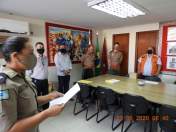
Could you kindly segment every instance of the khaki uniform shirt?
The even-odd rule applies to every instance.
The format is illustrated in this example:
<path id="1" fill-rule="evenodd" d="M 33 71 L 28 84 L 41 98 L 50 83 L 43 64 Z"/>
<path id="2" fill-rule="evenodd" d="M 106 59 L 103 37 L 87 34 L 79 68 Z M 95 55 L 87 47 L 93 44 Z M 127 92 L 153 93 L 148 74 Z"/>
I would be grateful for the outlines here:
<path id="1" fill-rule="evenodd" d="M 30 80 L 19 74 L 13 70 L 2 66 L 0 70 L 0 73 L 4 73 L 8 76 L 5 83 L 1 83 L 0 86 L 0 132 L 7 132 L 18 120 L 32 116 L 38 113 L 37 106 L 37 101 L 36 99 L 37 95 L 35 87 Z M 39 130 L 37 125 L 36 127 L 29 130 L 28 132 L 38 132 Z M 0 76 L 0 79 L 2 79 L 2 76 Z"/>
<path id="2" fill-rule="evenodd" d="M 120 70 L 120 65 L 123 59 L 123 55 L 122 52 L 118 51 L 119 52 L 115 53 L 111 51 L 109 54 L 108 60 L 109 58 L 109 63 L 110 69 L 116 70 Z"/>
<path id="3" fill-rule="evenodd" d="M 82 57 L 82 62 L 84 70 L 85 69 L 88 69 L 91 68 L 89 69 L 94 68 L 95 62 L 95 55 L 94 54 L 88 55 L 90 54 L 84 54 Z"/>

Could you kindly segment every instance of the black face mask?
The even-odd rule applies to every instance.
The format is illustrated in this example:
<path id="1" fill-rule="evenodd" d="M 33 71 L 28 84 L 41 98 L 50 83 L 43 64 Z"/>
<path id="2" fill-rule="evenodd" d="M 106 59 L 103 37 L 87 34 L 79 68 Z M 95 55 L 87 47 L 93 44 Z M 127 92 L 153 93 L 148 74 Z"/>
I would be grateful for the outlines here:
<path id="1" fill-rule="evenodd" d="M 152 54 L 154 52 L 152 50 L 148 50 L 147 52 L 148 54 Z"/>
<path id="2" fill-rule="evenodd" d="M 60 49 L 60 52 L 64 54 L 67 52 L 66 49 Z"/>
<path id="3" fill-rule="evenodd" d="M 43 54 L 44 52 L 44 48 L 40 48 L 42 49 L 37 49 L 37 51 L 39 54 Z"/>

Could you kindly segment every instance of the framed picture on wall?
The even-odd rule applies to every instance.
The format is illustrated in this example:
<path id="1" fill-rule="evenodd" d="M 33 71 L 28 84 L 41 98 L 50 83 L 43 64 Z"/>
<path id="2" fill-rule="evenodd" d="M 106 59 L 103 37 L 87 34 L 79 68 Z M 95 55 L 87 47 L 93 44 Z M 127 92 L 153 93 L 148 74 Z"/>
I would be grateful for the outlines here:
<path id="1" fill-rule="evenodd" d="M 67 49 L 68 53 L 69 52 L 72 63 L 79 63 L 81 62 L 81 58 L 84 51 L 87 47 L 89 45 L 89 41 L 92 41 L 92 30 L 88 29 L 81 28 L 68 26 L 64 25 L 55 24 L 51 23 L 47 23 L 45 24 L 46 32 L 47 46 L 48 52 L 47 50 L 48 56 L 49 66 L 53 66 L 54 64 L 54 57 L 59 48 L 60 45 L 66 45 Z"/>

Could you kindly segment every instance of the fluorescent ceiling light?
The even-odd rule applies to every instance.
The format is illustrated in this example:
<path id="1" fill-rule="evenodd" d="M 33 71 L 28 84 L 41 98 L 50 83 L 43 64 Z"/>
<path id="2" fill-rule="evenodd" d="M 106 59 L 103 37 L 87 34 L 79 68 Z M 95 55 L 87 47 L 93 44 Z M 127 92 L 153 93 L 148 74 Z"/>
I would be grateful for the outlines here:
<path id="1" fill-rule="evenodd" d="M 88 6 L 89 6 L 95 9 L 108 13 L 112 15 L 117 16 L 121 18 L 134 17 L 141 15 L 145 15 L 145 12 L 141 11 L 143 10 L 138 9 L 131 4 L 128 3 L 123 0 L 94 0 L 90 2 L 89 1 Z"/>

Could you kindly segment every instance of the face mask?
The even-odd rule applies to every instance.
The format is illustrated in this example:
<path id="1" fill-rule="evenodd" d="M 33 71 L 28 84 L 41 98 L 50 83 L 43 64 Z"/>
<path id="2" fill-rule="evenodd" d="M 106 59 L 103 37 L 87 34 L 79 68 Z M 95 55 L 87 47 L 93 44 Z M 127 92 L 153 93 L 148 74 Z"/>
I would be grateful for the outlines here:
<path id="1" fill-rule="evenodd" d="M 67 52 L 66 49 L 60 49 L 60 52 L 64 54 Z"/>
<path id="2" fill-rule="evenodd" d="M 152 50 L 148 50 L 147 52 L 148 54 L 152 54 L 154 52 Z"/>
<path id="3" fill-rule="evenodd" d="M 31 70 L 35 67 L 37 60 L 36 56 L 34 54 L 30 54 L 32 55 L 28 55 L 25 59 L 24 57 L 24 60 L 20 60 L 20 64 L 21 62 L 26 68 L 26 70 Z"/>
<path id="4" fill-rule="evenodd" d="M 37 51 L 39 54 L 43 54 L 44 52 L 44 48 L 40 48 L 42 49 L 37 49 Z"/>

